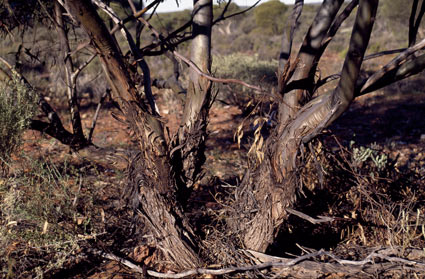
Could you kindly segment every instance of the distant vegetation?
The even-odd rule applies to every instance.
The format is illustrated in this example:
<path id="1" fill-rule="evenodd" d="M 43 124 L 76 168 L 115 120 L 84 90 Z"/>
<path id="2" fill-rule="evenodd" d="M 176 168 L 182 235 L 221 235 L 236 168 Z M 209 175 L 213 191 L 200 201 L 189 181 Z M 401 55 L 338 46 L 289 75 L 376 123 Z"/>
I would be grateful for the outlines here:
<path id="1" fill-rule="evenodd" d="M 282 33 L 284 27 L 286 22 L 286 12 L 289 8 L 284 4 L 277 0 L 273 0 L 266 2 L 257 7 L 254 11 L 255 21 L 259 32 L 265 32 L 269 34 L 277 35 Z"/>

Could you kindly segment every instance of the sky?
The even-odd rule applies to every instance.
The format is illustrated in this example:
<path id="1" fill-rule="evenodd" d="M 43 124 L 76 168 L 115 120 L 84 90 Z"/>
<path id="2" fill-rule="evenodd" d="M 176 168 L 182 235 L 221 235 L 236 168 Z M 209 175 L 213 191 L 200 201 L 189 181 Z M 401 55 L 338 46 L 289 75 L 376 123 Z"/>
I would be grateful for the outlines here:
<path id="1" fill-rule="evenodd" d="M 157 10 L 157 12 L 167 12 L 181 10 L 187 9 L 191 9 L 192 7 L 193 0 L 179 0 L 179 7 L 177 7 L 176 0 L 165 0 L 164 2 L 160 4 Z M 256 0 L 234 0 L 233 2 L 240 6 L 248 6 L 253 4 L 258 1 Z M 280 0 L 286 4 L 292 4 L 296 1 L 292 0 Z M 305 3 L 322 2 L 319 0 L 305 0 Z M 144 2 L 147 3 L 151 3 L 152 1 L 153 0 L 148 0 Z M 259 3 L 266 2 L 266 0 L 263 0 Z M 218 0 L 213 0 L 215 4 Z"/>

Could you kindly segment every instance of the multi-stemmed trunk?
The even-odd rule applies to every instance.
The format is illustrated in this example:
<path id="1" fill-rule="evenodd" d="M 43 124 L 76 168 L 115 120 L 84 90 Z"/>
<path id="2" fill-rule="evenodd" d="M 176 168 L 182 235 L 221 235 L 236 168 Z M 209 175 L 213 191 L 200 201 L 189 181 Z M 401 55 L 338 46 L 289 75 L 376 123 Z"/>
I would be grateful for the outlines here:
<path id="1" fill-rule="evenodd" d="M 278 229 L 287 216 L 285 209 L 292 205 L 296 198 L 296 193 L 299 188 L 297 178 L 297 156 L 300 146 L 313 138 L 323 129 L 328 126 L 346 110 L 355 96 L 356 83 L 372 29 L 379 0 L 362 0 L 360 4 L 353 30 L 347 55 L 344 64 L 339 83 L 335 89 L 308 102 L 299 109 L 295 109 L 307 99 L 303 94 L 306 88 L 298 88 L 285 93 L 293 106 L 293 110 L 287 108 L 279 111 L 280 115 L 277 127 L 264 145 L 264 151 L 265 157 L 259 166 L 247 172 L 241 186 L 237 189 L 236 198 L 236 203 L 239 207 L 238 214 L 242 213 L 243 217 L 233 227 L 238 227 L 241 231 L 241 239 L 246 247 L 253 250 L 264 251 L 273 241 Z M 325 28 L 321 30 L 310 30 L 301 49 L 302 53 L 298 56 L 297 65 L 308 72 L 298 74 L 296 69 L 292 80 L 292 84 L 299 82 L 299 78 L 313 82 L 310 70 L 315 67 L 315 55 L 320 49 L 321 41 L 325 36 L 320 37 L 321 33 L 325 34 L 343 1 L 325 1 L 318 13 L 320 19 L 321 12 L 334 16 L 325 22 L 314 24 Z M 278 108 L 288 106 L 284 97 Z M 308 43 L 313 44 L 308 47 L 309 51 L 304 51 Z M 320 39 L 315 43 L 312 35 Z"/>
<path id="2" fill-rule="evenodd" d="M 210 73 L 211 69 L 211 38 L 212 16 L 212 0 L 194 0 L 192 16 L 192 38 L 190 50 L 190 59 L 199 69 L 189 68 L 189 82 L 182 121 L 173 146 L 175 147 L 172 157 L 176 170 L 176 176 L 182 196 L 180 200 L 184 203 L 193 186 L 199 179 L 205 159 L 204 151 L 207 134 L 207 122 L 211 99 L 211 81 L 202 76 L 199 71 L 206 73 Z"/>
<path id="3" fill-rule="evenodd" d="M 346 110 L 356 95 L 362 94 L 385 83 L 389 78 L 400 79 L 425 68 L 425 59 L 422 55 L 416 58 L 401 57 L 395 67 L 364 82 L 358 82 L 360 69 L 369 40 L 379 0 L 354 0 L 336 21 L 336 15 L 342 4 L 343 0 L 324 0 L 295 60 L 290 58 L 293 33 L 303 4 L 301 0 L 296 2 L 288 37 L 290 42 L 283 45 L 282 53 L 287 53 L 280 58 L 278 92 L 279 112 L 277 125 L 263 146 L 264 159 L 258 165 L 247 170 L 241 185 L 237 188 L 234 202 L 237 206 L 234 218 L 228 219 L 229 227 L 238 232 L 245 247 L 263 252 L 272 243 L 279 228 L 286 217 L 286 209 L 294 203 L 299 185 L 297 178 L 297 157 L 300 146 L 308 142 L 326 128 Z M 130 166 L 128 196 L 132 198 L 131 203 L 151 231 L 164 255 L 179 268 L 199 267 L 203 262 L 198 255 L 199 249 L 198 242 L 182 209 L 187 197 L 188 190 L 196 183 L 200 176 L 206 135 L 206 128 L 211 96 L 211 84 L 199 72 L 209 73 L 211 64 L 210 52 L 211 38 L 211 0 L 200 0 L 194 1 L 191 59 L 198 68 L 190 70 L 190 80 L 181 127 L 171 145 L 166 142 L 161 121 L 157 117 L 154 110 L 150 110 L 136 90 L 120 51 L 89 0 L 67 0 L 64 5 L 86 31 L 99 55 L 115 97 L 118 101 L 123 115 L 137 138 L 140 148 L 139 154 L 133 158 Z M 335 33 L 341 23 L 358 3 L 359 5 L 347 55 L 342 70 L 339 82 L 335 89 L 311 100 L 311 96 L 315 83 L 314 76 L 318 62 L 328 41 Z"/>
<path id="4" fill-rule="evenodd" d="M 173 262 L 178 268 L 198 267 L 201 263 L 197 254 L 197 250 L 192 231 L 182 212 L 181 207 L 177 200 L 177 186 L 173 174 L 168 148 L 166 143 L 162 124 L 153 111 L 149 111 L 143 100 L 138 93 L 128 71 L 121 52 L 90 1 L 78 0 L 65 0 L 65 6 L 86 31 L 99 55 L 114 96 L 120 105 L 120 109 L 129 126 L 134 132 L 140 147 L 140 151 L 136 157 L 132 159 L 129 175 L 129 185 L 127 190 L 132 198 L 132 204 L 157 240 L 165 256 Z"/>

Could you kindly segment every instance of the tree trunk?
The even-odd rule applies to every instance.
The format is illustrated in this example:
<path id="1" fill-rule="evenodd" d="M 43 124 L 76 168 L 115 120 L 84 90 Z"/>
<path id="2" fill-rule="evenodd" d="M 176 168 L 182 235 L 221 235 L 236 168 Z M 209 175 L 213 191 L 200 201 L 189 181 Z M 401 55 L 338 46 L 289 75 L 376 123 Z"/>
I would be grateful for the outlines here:
<path id="1" fill-rule="evenodd" d="M 181 208 L 176 201 L 176 184 L 172 174 L 168 151 L 161 123 L 158 118 L 148 111 L 143 99 L 138 94 L 127 70 L 127 66 L 123 61 L 121 52 L 90 1 L 80 0 L 67 0 L 65 5 L 71 15 L 80 23 L 90 38 L 93 46 L 99 54 L 102 63 L 107 77 L 115 97 L 118 101 L 122 112 L 128 124 L 135 133 L 140 147 L 140 153 L 131 161 L 129 176 L 129 186 L 126 190 L 132 198 L 132 204 L 139 213 L 152 233 L 156 237 L 158 244 L 166 257 L 179 269 L 200 266 L 201 262 L 196 252 L 197 248 L 194 244 L 192 231 L 182 212 Z"/>
<path id="2" fill-rule="evenodd" d="M 316 16 L 307 33 L 297 57 L 295 61 L 289 61 L 298 65 L 288 84 L 279 86 L 280 94 L 283 94 L 283 102 L 279 103 L 278 116 L 280 133 L 284 130 L 289 121 L 293 118 L 302 105 L 310 98 L 314 83 L 314 79 L 316 67 L 315 66 L 318 61 L 317 55 L 320 51 L 322 43 L 339 9 L 344 1 L 342 0 L 325 0 L 319 9 Z M 281 75 L 278 80 L 282 80 Z"/>
<path id="3" fill-rule="evenodd" d="M 265 251 L 272 242 L 279 227 L 287 216 L 285 209 L 295 201 L 298 188 L 297 177 L 297 156 L 300 145 L 309 141 L 327 127 L 345 111 L 354 98 L 356 83 L 372 29 L 379 0 L 361 0 L 351 38 L 348 52 L 344 64 L 340 81 L 335 90 L 320 96 L 311 101 L 295 114 L 293 120 L 289 121 L 284 130 L 279 130 L 279 125 L 267 140 L 265 145 L 265 158 L 257 168 L 246 173 L 243 181 L 236 193 L 236 203 L 240 206 L 239 211 L 241 215 L 237 224 L 233 224 L 233 228 L 239 227 L 242 234 L 242 241 L 247 248 L 259 251 Z"/>
<path id="4" fill-rule="evenodd" d="M 77 97 L 77 88 L 76 79 L 73 79 L 74 67 L 72 57 L 68 57 L 68 54 L 71 52 L 68 40 L 67 32 L 66 32 L 62 14 L 62 8 L 58 2 L 55 2 L 55 9 L 56 29 L 59 37 L 62 54 L 61 57 L 64 64 L 65 78 L 65 83 L 67 90 L 67 95 L 68 101 L 71 117 L 71 121 L 73 132 L 72 140 L 74 146 L 83 147 L 89 145 L 84 135 L 81 120 L 80 113 L 80 109 Z"/>
<path id="5" fill-rule="evenodd" d="M 177 148 L 172 155 L 176 168 L 176 175 L 180 182 L 180 187 L 182 192 L 186 192 L 181 199 L 184 201 L 191 188 L 198 181 L 205 158 L 204 152 L 205 148 L 207 121 L 211 98 L 211 82 L 202 76 L 194 69 L 190 67 L 189 72 L 189 83 L 182 122 L 176 139 L 174 145 Z M 192 14 L 193 18 L 192 30 L 191 55 L 191 60 L 202 72 L 209 73 L 211 69 L 211 38 L 212 16 L 212 0 L 195 0 Z M 183 189 L 190 189 L 186 191 Z"/>

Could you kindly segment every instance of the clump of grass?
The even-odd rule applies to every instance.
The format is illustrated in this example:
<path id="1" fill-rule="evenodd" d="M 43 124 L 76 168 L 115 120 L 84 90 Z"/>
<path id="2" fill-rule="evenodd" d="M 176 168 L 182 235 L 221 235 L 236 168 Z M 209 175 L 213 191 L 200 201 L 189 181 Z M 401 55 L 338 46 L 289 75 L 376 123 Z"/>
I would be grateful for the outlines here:
<path id="1" fill-rule="evenodd" d="M 3 161 L 7 161 L 12 153 L 15 152 L 21 143 L 22 134 L 27 129 L 31 119 L 34 115 L 37 109 L 37 100 L 35 92 L 20 78 L 18 74 L 12 72 L 11 78 L 4 82 L 0 82 L 0 157 Z"/>
<path id="2" fill-rule="evenodd" d="M 85 184 L 79 171 L 65 163 L 60 168 L 49 162 L 34 160 L 28 157 L 22 173 L 10 178 L 0 178 L 0 278 L 26 278 L 30 277 L 41 278 L 52 275 L 57 271 L 78 260 L 80 252 L 89 239 L 94 239 L 102 228 L 98 226 L 100 213 L 94 206 L 94 193 L 89 186 Z"/>
<path id="3" fill-rule="evenodd" d="M 341 236 L 345 243 L 357 243 L 367 247 L 382 246 L 399 248 L 401 252 L 409 248 L 421 248 L 425 243 L 425 207 L 421 201 L 425 198 L 425 194 L 420 175 L 413 170 L 408 172 L 403 172 L 396 168 L 396 159 L 385 151 L 385 147 L 375 143 L 365 146 L 358 146 L 352 141 L 348 148 L 340 147 L 339 154 L 332 158 L 333 166 L 328 168 L 328 174 L 332 174 L 332 178 L 340 190 L 338 201 L 339 208 L 330 208 L 334 213 L 338 213 L 351 221 L 351 225 L 341 231 Z"/>

